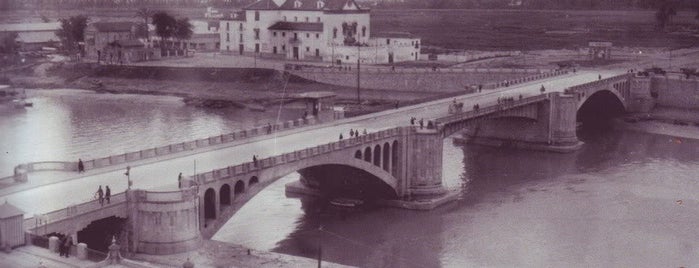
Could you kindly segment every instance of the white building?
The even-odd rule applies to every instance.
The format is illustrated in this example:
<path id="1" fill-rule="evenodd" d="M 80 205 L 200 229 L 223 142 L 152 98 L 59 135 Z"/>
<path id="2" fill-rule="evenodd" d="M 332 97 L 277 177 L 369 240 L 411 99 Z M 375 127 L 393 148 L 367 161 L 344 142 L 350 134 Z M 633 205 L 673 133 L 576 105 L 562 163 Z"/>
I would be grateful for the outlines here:
<path id="1" fill-rule="evenodd" d="M 292 60 L 348 62 L 355 63 L 359 54 L 360 61 L 364 63 L 389 63 L 418 59 L 420 51 L 420 39 L 405 33 L 372 34 L 370 28 L 370 10 L 361 7 L 352 0 L 259 0 L 240 11 L 233 13 L 220 21 L 221 51 L 246 55 L 257 54 L 261 56 Z"/>

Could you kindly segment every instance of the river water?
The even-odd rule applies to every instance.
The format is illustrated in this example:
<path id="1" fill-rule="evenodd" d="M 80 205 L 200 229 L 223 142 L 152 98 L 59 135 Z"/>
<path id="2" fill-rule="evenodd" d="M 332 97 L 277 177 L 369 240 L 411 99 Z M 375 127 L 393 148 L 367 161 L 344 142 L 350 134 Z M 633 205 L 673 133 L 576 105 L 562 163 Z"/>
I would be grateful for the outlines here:
<path id="1" fill-rule="evenodd" d="M 315 258 L 321 246 L 323 260 L 364 267 L 691 267 L 699 264 L 699 141 L 614 129 L 579 134 L 585 144 L 581 150 L 568 154 L 560 154 L 476 146 L 457 146 L 446 138 L 444 149 L 444 181 L 448 188 L 461 193 L 460 199 L 431 211 L 412 211 L 388 208 L 379 208 L 343 214 L 325 208 L 312 198 L 287 198 L 284 193 L 284 184 L 298 179 L 298 174 L 292 174 L 267 187 L 242 208 L 213 238 L 257 249 Z M 3 154 L 0 164 L 6 170 L 18 162 L 96 157 L 234 131 L 244 126 L 263 124 L 278 117 L 276 112 L 257 113 L 234 109 L 204 110 L 185 106 L 176 98 L 148 96 L 98 94 L 68 90 L 31 92 L 34 107 L 25 111 L 1 110 L 0 124 Z M 294 112 L 284 112 L 283 116 L 298 117 Z"/>

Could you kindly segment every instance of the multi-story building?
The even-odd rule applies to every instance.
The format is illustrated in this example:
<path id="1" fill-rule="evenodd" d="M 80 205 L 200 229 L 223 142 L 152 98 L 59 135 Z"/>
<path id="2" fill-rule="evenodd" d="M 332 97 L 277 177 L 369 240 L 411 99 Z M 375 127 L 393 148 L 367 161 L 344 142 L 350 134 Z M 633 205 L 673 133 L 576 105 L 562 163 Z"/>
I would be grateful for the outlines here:
<path id="1" fill-rule="evenodd" d="M 354 0 L 259 0 L 240 11 L 230 14 L 221 20 L 219 29 L 221 42 L 221 51 L 243 55 L 256 55 L 294 60 L 330 61 L 339 63 L 360 61 L 366 63 L 390 63 L 409 60 L 418 60 L 420 51 L 420 39 L 404 33 L 372 34 L 370 24 L 370 10 L 359 6 Z"/>
<path id="2" fill-rule="evenodd" d="M 85 31 L 85 58 L 89 60 L 93 60 L 110 64 L 121 64 L 152 59 L 158 57 L 154 49 L 148 47 L 138 36 L 139 24 L 132 22 L 97 22 L 89 24 Z"/>

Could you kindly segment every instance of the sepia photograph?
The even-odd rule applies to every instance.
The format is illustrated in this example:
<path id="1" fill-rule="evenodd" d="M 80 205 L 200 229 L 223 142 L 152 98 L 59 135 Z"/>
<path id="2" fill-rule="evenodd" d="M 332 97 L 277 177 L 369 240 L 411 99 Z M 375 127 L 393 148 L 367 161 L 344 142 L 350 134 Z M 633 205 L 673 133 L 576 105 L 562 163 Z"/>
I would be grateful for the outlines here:
<path id="1" fill-rule="evenodd" d="M 271 267 L 463 268 L 472 267 L 699 267 L 699 0 L 0 0 L 0 268 L 182 267 L 186 268 Z"/>

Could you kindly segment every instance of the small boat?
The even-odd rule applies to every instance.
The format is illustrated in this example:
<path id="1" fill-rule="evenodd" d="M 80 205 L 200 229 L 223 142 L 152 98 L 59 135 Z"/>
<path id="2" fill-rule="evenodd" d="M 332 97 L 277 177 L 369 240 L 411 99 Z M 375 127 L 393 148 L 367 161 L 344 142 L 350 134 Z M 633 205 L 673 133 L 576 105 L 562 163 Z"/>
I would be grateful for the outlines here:
<path id="1" fill-rule="evenodd" d="M 364 201 L 356 199 L 344 198 L 335 198 L 331 200 L 330 199 L 330 204 L 337 207 L 346 208 L 355 208 L 359 207 L 364 204 Z"/>

